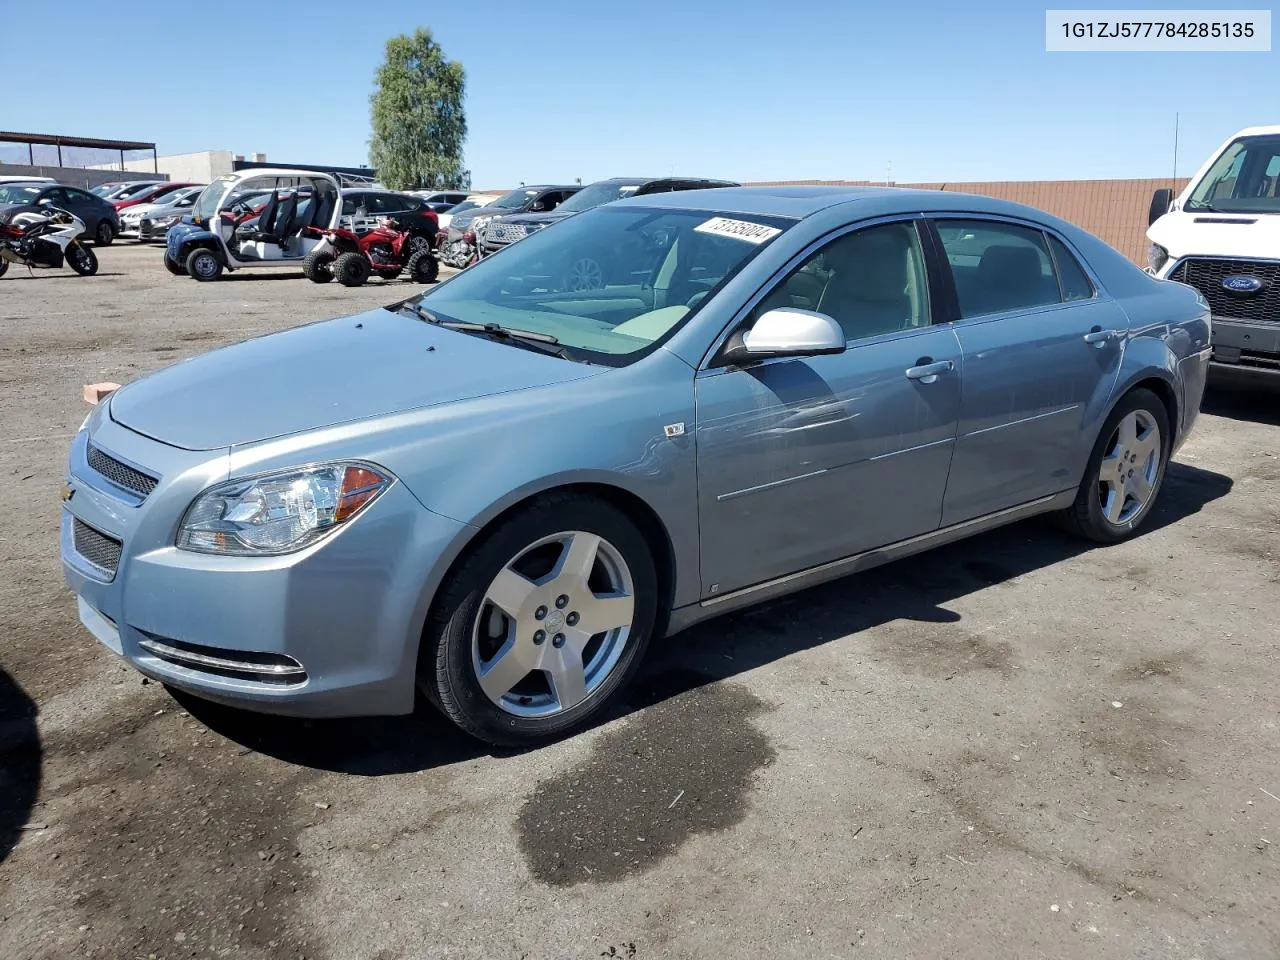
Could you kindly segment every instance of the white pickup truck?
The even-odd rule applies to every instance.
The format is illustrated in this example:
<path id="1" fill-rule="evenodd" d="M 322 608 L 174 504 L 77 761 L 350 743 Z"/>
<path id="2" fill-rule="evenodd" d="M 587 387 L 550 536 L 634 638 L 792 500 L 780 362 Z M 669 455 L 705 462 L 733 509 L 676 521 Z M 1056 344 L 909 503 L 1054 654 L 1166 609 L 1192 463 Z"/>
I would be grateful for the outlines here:
<path id="1" fill-rule="evenodd" d="M 1280 377 L 1280 126 L 1258 126 L 1239 131 L 1210 158 L 1176 199 L 1168 189 L 1156 191 L 1151 204 L 1148 248 L 1149 270 L 1153 275 L 1189 284 L 1198 290 L 1209 303 L 1213 319 L 1212 342 L 1214 362 L 1268 371 Z"/>

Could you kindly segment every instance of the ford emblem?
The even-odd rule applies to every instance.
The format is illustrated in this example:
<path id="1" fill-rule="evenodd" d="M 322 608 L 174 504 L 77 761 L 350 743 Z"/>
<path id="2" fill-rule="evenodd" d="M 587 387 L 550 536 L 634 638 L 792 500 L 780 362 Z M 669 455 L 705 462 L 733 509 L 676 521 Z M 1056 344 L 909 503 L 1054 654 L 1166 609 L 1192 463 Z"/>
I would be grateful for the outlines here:
<path id="1" fill-rule="evenodd" d="M 1264 285 L 1263 281 L 1257 277 L 1249 275 L 1231 275 L 1223 278 L 1220 285 L 1229 292 L 1245 294 L 1254 293 L 1262 289 Z"/>

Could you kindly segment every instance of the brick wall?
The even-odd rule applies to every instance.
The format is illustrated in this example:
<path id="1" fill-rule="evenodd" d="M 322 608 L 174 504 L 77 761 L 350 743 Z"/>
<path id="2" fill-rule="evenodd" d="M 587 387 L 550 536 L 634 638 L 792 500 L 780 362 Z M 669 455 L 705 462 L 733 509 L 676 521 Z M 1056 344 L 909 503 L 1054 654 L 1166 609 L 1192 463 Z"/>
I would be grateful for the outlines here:
<path id="1" fill-rule="evenodd" d="M 1151 196 L 1155 189 L 1173 186 L 1176 195 L 1188 182 L 1184 177 L 1174 181 L 1167 179 L 1091 180 L 1071 181 L 1015 181 L 944 183 L 894 183 L 897 188 L 937 189 L 996 197 L 1036 207 L 1075 224 L 1096 235 L 1140 265 L 1146 266 L 1146 244 L 1145 233 Z M 804 180 L 760 182 L 747 185 L 814 185 L 853 186 L 884 185 L 871 181 L 830 181 Z"/>

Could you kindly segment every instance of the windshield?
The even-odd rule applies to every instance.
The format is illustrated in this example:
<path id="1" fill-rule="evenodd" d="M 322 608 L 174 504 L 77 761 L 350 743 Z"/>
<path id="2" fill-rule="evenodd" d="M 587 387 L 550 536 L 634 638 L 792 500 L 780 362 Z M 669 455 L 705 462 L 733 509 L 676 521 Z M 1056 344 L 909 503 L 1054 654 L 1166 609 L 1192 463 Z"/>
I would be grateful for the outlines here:
<path id="1" fill-rule="evenodd" d="M 540 231 L 467 269 L 423 296 L 421 305 L 440 319 L 501 326 L 553 337 L 576 359 L 622 366 L 648 353 L 688 319 L 716 289 L 794 221 L 776 218 L 717 215 L 703 211 L 602 207 L 565 220 L 553 230 Z"/>
<path id="2" fill-rule="evenodd" d="M 114 195 L 113 199 L 118 200 L 126 200 L 148 191 L 155 190 L 159 184 L 153 183 L 143 183 L 132 185 L 124 188 Z"/>
<path id="3" fill-rule="evenodd" d="M 32 202 L 41 191 L 42 187 L 27 185 L 0 184 L 0 204 L 23 204 Z"/>
<path id="4" fill-rule="evenodd" d="M 537 195 L 538 190 L 521 189 L 510 192 L 488 206 L 497 209 L 519 209 Z"/>
<path id="5" fill-rule="evenodd" d="M 198 220 L 207 220 L 216 215 L 222 200 L 233 185 L 234 177 L 226 176 L 216 180 L 201 192 L 192 209 L 192 216 Z"/>
<path id="6" fill-rule="evenodd" d="M 1280 213 L 1280 134 L 1237 139 L 1226 148 L 1195 188 L 1186 205 L 1186 210 L 1194 210 L 1236 213 Z"/>
<path id="7" fill-rule="evenodd" d="M 482 205 L 474 201 L 469 200 L 458 204 L 452 208 L 449 212 L 453 214 L 458 214 L 481 207 Z"/>
<path id="8" fill-rule="evenodd" d="M 584 211 L 605 203 L 635 194 L 640 186 L 636 184 L 621 184 L 613 182 L 603 182 L 589 185 L 566 200 L 556 209 L 559 213 L 575 213 Z"/>
<path id="9" fill-rule="evenodd" d="M 106 183 L 108 184 L 100 184 L 92 188 L 90 192 L 99 197 L 106 197 L 121 188 L 119 184 Z"/>

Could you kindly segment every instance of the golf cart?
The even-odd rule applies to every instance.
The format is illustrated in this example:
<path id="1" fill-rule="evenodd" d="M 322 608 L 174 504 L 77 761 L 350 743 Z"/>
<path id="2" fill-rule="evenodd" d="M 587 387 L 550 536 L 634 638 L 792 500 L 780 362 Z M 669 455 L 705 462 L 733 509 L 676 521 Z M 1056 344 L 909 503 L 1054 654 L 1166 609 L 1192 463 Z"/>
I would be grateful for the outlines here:
<path id="1" fill-rule="evenodd" d="M 165 267 L 173 274 L 186 274 L 200 281 L 217 280 L 222 272 L 245 268 L 300 267 L 307 255 L 322 239 L 310 227 L 335 228 L 340 215 L 339 186 L 334 177 L 314 171 L 281 169 L 249 169 L 215 179 L 199 196 L 190 212 L 190 222 L 172 226 L 166 237 Z"/>

